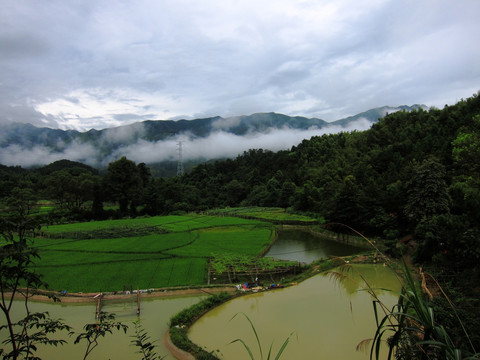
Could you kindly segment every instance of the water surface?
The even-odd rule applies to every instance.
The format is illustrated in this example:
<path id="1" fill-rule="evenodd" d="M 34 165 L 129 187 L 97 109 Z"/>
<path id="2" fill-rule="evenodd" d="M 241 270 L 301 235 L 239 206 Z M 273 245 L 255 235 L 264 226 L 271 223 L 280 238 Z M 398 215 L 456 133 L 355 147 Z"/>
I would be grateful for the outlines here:
<path id="1" fill-rule="evenodd" d="M 265 256 L 285 260 L 300 261 L 298 262 L 308 263 L 331 256 L 346 256 L 364 252 L 366 249 L 315 236 L 305 231 L 299 230 L 282 230 L 278 232 L 278 237 L 270 249 Z"/>
<path id="2" fill-rule="evenodd" d="M 245 312 L 254 322 L 265 342 L 265 352 L 273 339 L 277 347 L 294 330 L 294 339 L 288 347 L 288 353 L 282 359 L 316 358 L 335 359 L 356 359 L 350 355 L 337 357 L 316 357 L 319 348 L 312 345 L 323 343 L 321 352 L 327 354 L 327 346 L 333 343 L 331 337 L 342 338 L 341 333 L 347 333 L 350 340 L 348 346 L 342 342 L 337 345 L 351 350 L 363 335 L 371 335 L 372 307 L 369 298 L 358 294 L 356 286 L 352 283 L 346 283 L 338 287 L 326 278 L 316 276 L 293 288 L 277 290 L 241 298 L 212 311 L 195 324 L 191 331 L 192 338 L 213 350 L 221 348 L 225 355 L 225 359 L 244 359 L 248 357 L 238 344 L 225 345 L 239 336 L 253 346 L 255 342 L 245 320 L 239 317 L 230 322 L 230 318 L 239 312 Z M 281 230 L 278 238 L 266 256 L 308 263 L 331 255 L 342 256 L 354 254 L 365 250 L 360 248 L 316 237 L 304 231 L 292 230 Z M 92 360 L 109 359 L 126 360 L 142 358 L 137 352 L 137 348 L 131 345 L 134 333 L 133 321 L 137 320 L 136 309 L 136 300 L 132 301 L 108 302 L 101 310 L 114 313 L 117 320 L 129 325 L 129 333 L 118 332 L 101 339 L 98 346 L 88 358 Z M 201 300 L 205 296 L 184 296 L 142 300 L 141 324 L 155 344 L 159 355 L 167 355 L 166 359 L 174 359 L 163 346 L 163 335 L 167 329 L 168 322 L 171 316 Z M 95 322 L 95 304 L 56 304 L 30 302 L 31 311 L 48 311 L 52 317 L 64 319 L 76 332 L 80 332 L 84 324 Z M 83 357 L 85 344 L 73 345 L 74 338 L 65 337 L 69 345 L 43 348 L 37 354 L 42 358 L 51 360 L 70 359 L 79 359 Z M 384 287 L 391 283 L 391 274 L 384 273 L 383 269 L 363 267 L 363 270 L 377 283 L 385 282 Z M 19 318 L 22 313 L 22 302 L 17 302 L 14 309 L 15 316 Z M 350 312 L 350 301 L 354 310 L 365 307 L 365 311 Z M 0 340 L 5 339 L 6 333 L 0 334 Z M 301 357 L 291 355 L 299 352 L 303 353 Z M 339 324 L 347 324 L 346 330 Z"/>
<path id="3" fill-rule="evenodd" d="M 136 314 L 137 306 L 136 300 L 132 301 L 122 301 L 106 302 L 101 310 L 114 313 L 117 321 L 121 321 L 129 326 L 127 334 L 119 331 L 100 339 L 99 345 L 87 359 L 92 360 L 102 360 L 107 359 L 124 360 L 141 359 L 141 355 L 136 353 L 139 349 L 131 345 L 132 337 L 135 333 L 133 322 L 138 318 Z M 170 318 L 181 310 L 190 306 L 204 298 L 204 294 L 194 296 L 176 296 L 153 299 L 145 299 L 141 301 L 141 325 L 150 337 L 150 341 L 154 341 L 159 355 L 166 355 L 168 360 L 175 359 L 163 345 L 163 335 L 168 328 L 167 324 Z M 30 302 L 29 307 L 32 312 L 40 312 L 49 311 L 51 318 L 61 318 L 77 332 L 81 332 L 85 323 L 95 323 L 95 304 L 59 304 L 35 302 Z M 86 348 L 86 343 L 73 345 L 74 338 L 64 335 L 53 338 L 63 338 L 69 342 L 67 345 L 57 347 L 47 346 L 41 348 L 37 353 L 40 358 L 48 360 L 82 359 Z M 13 312 L 16 318 L 23 317 L 23 302 L 17 300 L 14 305 Z M 0 341 L 6 337 L 6 332 L 0 332 Z"/>
<path id="4" fill-rule="evenodd" d="M 285 339 L 294 332 L 281 360 L 310 359 L 342 360 L 347 359 L 369 359 L 369 355 L 355 350 L 356 346 L 363 340 L 373 336 L 376 329 L 371 296 L 362 290 L 360 277 L 355 273 L 351 273 L 352 280 L 340 283 L 321 275 L 314 276 L 296 286 L 254 294 L 238 298 L 224 304 L 206 314 L 190 328 L 189 335 L 191 340 L 211 351 L 219 350 L 223 359 L 234 360 L 243 360 L 249 358 L 247 353 L 239 342 L 230 344 L 234 340 L 241 337 L 255 353 L 255 358 L 260 358 L 255 338 L 248 322 L 240 313 L 246 313 L 253 323 L 261 339 L 265 359 L 272 341 L 275 355 Z M 395 274 L 381 265 L 356 265 L 355 267 L 373 287 L 393 289 L 395 293 L 379 291 L 382 300 L 390 307 L 396 302 L 399 284 Z"/>

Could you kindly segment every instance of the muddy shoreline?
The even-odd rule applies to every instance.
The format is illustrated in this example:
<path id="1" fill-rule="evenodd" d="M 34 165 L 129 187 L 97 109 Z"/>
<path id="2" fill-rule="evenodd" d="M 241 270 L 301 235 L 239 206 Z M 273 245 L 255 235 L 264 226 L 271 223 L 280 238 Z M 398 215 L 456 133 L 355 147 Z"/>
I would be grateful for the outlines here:
<path id="1" fill-rule="evenodd" d="M 60 292 L 36 290 L 35 294 L 28 294 L 29 301 L 48 302 L 53 302 L 58 301 L 64 303 L 95 303 L 99 297 L 102 301 L 129 300 L 137 299 L 137 294 L 111 293 L 71 293 L 63 294 Z M 207 294 L 205 295 L 217 294 L 221 292 L 235 292 L 236 288 L 233 286 L 226 286 L 222 287 L 210 287 L 200 288 L 178 289 L 157 289 L 153 291 L 139 293 L 142 299 L 149 298 L 158 298 L 174 296 L 193 295 Z M 24 295 L 17 293 L 14 298 L 17 300 L 23 300 L 25 299 Z"/>

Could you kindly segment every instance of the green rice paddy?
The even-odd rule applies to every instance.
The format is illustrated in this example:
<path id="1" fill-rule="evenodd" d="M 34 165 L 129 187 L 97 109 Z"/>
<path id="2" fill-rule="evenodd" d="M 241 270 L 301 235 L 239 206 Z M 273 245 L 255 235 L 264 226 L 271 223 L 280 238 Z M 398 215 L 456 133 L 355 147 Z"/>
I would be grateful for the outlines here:
<path id="1" fill-rule="evenodd" d="M 230 208 L 215 210 L 212 213 L 219 215 L 237 216 L 246 218 L 263 220 L 278 223 L 312 225 L 318 223 L 318 221 L 308 216 L 290 213 L 283 208 L 247 207 L 237 207 L 233 208 Z"/>
<path id="2" fill-rule="evenodd" d="M 38 248 L 40 260 L 36 261 L 36 270 L 43 275 L 43 279 L 52 289 L 73 292 L 121 291 L 127 289 L 145 289 L 167 287 L 201 285 L 207 283 L 207 269 L 209 257 L 216 253 L 231 253 L 254 256 L 262 253 L 271 243 L 274 233 L 273 225 L 264 221 L 225 216 L 207 216 L 192 214 L 193 215 L 157 217 L 103 221 L 50 226 L 42 229 L 42 236 L 34 239 L 34 246 Z"/>

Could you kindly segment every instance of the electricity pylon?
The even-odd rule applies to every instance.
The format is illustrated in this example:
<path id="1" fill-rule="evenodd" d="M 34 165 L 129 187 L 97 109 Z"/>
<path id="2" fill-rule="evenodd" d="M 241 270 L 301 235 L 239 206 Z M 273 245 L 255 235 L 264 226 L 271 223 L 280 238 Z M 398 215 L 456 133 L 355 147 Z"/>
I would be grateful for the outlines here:
<path id="1" fill-rule="evenodd" d="M 184 173 L 183 161 L 182 154 L 182 146 L 183 140 L 178 140 L 177 143 L 178 160 L 177 165 L 177 176 L 182 176 Z"/>

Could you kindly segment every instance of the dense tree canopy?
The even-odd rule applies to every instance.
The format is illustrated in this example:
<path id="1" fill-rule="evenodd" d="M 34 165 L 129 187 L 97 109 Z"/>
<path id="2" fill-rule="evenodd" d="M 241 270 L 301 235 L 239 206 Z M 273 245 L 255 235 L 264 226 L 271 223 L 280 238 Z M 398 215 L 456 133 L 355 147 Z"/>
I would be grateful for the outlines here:
<path id="1" fill-rule="evenodd" d="M 40 198 L 49 199 L 87 218 L 106 216 L 102 204 L 107 201 L 116 202 L 120 210 L 107 216 L 135 215 L 137 210 L 151 215 L 182 211 L 200 211 L 219 207 L 251 205 L 258 206 L 277 206 L 310 213 L 330 223 L 343 223 L 367 234 L 394 240 L 413 233 L 427 237 L 437 232 L 420 230 L 428 226 L 439 226 L 439 216 L 450 221 L 462 221 L 470 239 L 478 230 L 480 198 L 480 99 L 477 94 L 443 109 L 401 111 L 387 115 L 366 131 L 345 132 L 312 137 L 287 150 L 275 152 L 259 149 L 248 150 L 236 158 L 201 164 L 182 177 L 170 178 L 153 178 L 146 164 L 136 164 L 124 157 L 111 163 L 103 175 L 84 165 L 68 161 L 59 161 L 43 168 L 28 171 L 19 167 L 0 167 L 1 198 L 9 197 L 14 189 L 29 189 Z M 429 242 L 424 238 L 419 238 L 419 242 Z"/>
<path id="2" fill-rule="evenodd" d="M 45 217 L 44 222 L 68 219 L 95 219 L 143 214 L 151 215 L 239 206 L 275 206 L 308 213 L 329 224 L 344 224 L 370 236 L 382 237 L 392 253 L 398 253 L 405 239 L 412 239 L 416 249 L 414 260 L 435 266 L 445 273 L 463 274 L 454 278 L 455 285 L 463 284 L 468 300 L 479 298 L 478 287 L 467 286 L 480 280 L 480 95 L 473 96 L 443 109 L 400 111 L 387 115 L 366 131 L 345 132 L 312 137 L 287 150 L 275 152 L 254 148 L 232 159 L 200 164 L 181 177 L 169 178 L 153 178 L 146 164 L 136 164 L 124 157 L 110 164 L 103 175 L 84 165 L 63 160 L 35 171 L 0 165 L 0 205 L 26 204 L 25 213 L 41 198 L 63 206 L 63 212 Z M 103 210 L 106 202 L 118 204 L 119 210 Z M 347 228 L 336 227 L 337 232 Z"/>

